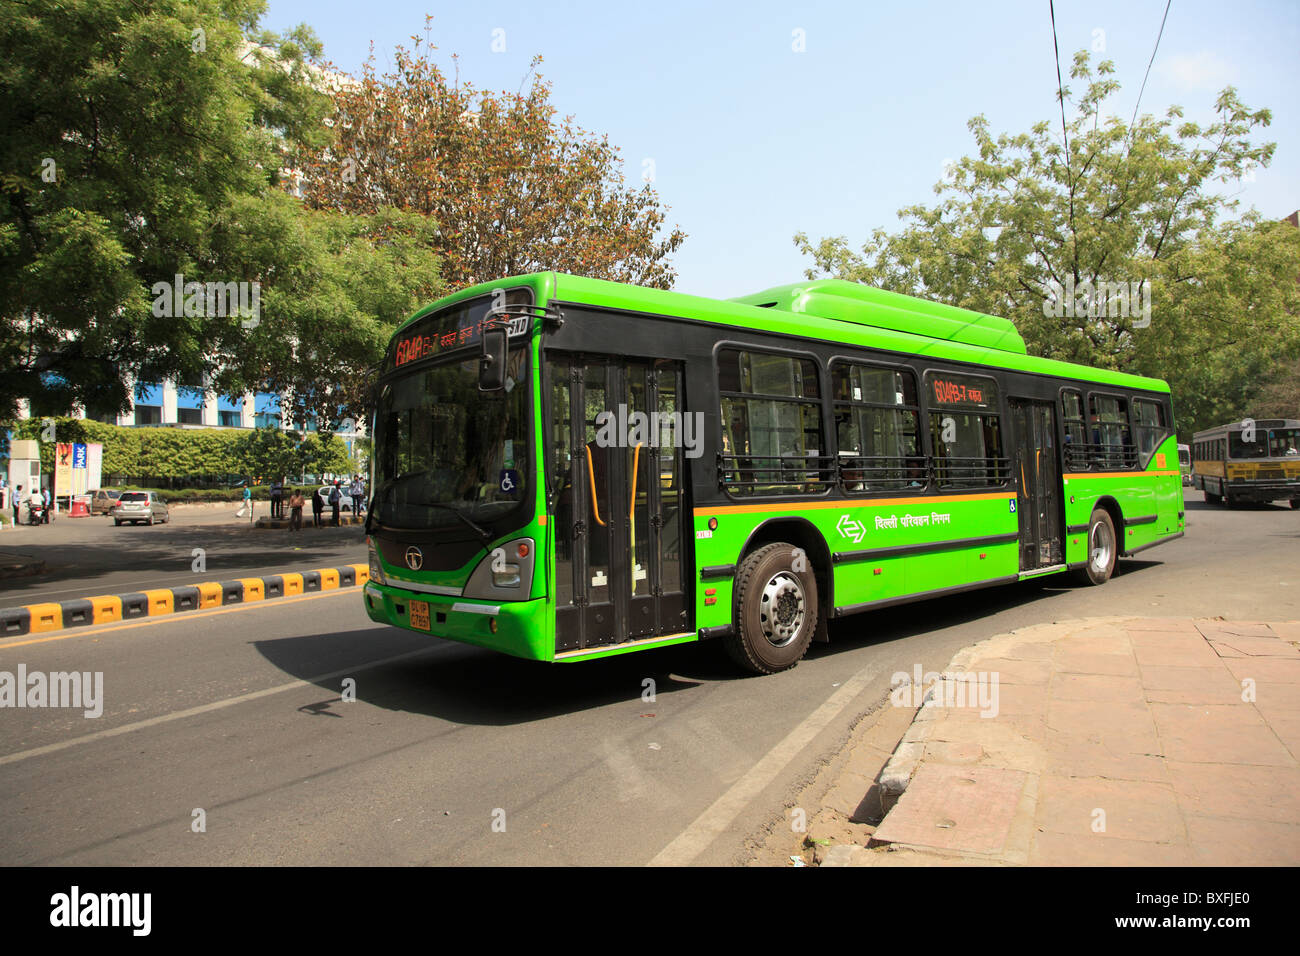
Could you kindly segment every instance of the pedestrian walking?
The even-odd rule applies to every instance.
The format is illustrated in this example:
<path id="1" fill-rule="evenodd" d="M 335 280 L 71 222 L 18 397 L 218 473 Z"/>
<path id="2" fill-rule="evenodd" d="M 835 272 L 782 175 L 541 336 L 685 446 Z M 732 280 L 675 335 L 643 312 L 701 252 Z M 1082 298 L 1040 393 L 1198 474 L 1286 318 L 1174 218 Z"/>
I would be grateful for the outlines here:
<path id="1" fill-rule="evenodd" d="M 339 481 L 336 479 L 330 490 L 329 496 L 329 500 L 332 510 L 332 525 L 336 527 L 340 525 L 340 512 L 342 496 Z"/>
<path id="2" fill-rule="evenodd" d="M 283 478 L 274 480 L 270 489 L 271 511 L 271 515 L 273 519 L 278 519 L 283 518 Z"/>
<path id="3" fill-rule="evenodd" d="M 240 509 L 236 514 L 236 517 L 243 517 L 246 512 L 252 523 L 253 507 L 251 487 L 248 483 L 244 484 L 242 496 L 242 505 Z"/>
<path id="4" fill-rule="evenodd" d="M 13 523 L 16 528 L 19 523 L 20 510 L 22 499 L 23 486 L 20 484 L 16 486 L 14 495 L 12 499 Z"/>
<path id="5" fill-rule="evenodd" d="M 320 493 L 320 489 L 318 488 L 313 491 L 312 500 L 312 506 L 314 527 L 320 528 L 322 520 L 322 514 L 324 507 L 324 501 Z"/>
<path id="6" fill-rule="evenodd" d="M 301 490 L 295 489 L 289 500 L 289 505 L 291 514 L 290 519 L 290 531 L 301 531 L 303 523 L 303 511 L 305 500 Z"/>
<path id="7" fill-rule="evenodd" d="M 49 524 L 51 519 L 52 503 L 52 494 L 47 486 L 42 492 L 43 509 L 42 514 L 42 524 Z"/>

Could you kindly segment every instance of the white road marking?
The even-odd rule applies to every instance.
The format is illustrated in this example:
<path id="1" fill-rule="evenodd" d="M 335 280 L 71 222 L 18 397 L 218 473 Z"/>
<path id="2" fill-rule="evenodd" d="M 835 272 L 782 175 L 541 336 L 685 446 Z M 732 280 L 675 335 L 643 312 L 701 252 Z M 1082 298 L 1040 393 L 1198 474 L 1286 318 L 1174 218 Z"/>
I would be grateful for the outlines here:
<path id="1" fill-rule="evenodd" d="M 712 844 L 734 821 L 751 801 L 776 778 L 780 771 L 804 749 L 873 679 L 879 665 L 870 665 L 849 679 L 816 710 L 796 727 L 667 846 L 648 862 L 650 866 L 685 866 L 690 864 Z"/>
<path id="2" fill-rule="evenodd" d="M 307 678 L 190 708 L 131 723 L 0 757 L 0 766 L 60 751 L 72 747 L 129 733 L 181 719 L 206 713 L 344 676 L 350 676 L 369 669 L 434 652 L 437 647 L 429 647 Z"/>

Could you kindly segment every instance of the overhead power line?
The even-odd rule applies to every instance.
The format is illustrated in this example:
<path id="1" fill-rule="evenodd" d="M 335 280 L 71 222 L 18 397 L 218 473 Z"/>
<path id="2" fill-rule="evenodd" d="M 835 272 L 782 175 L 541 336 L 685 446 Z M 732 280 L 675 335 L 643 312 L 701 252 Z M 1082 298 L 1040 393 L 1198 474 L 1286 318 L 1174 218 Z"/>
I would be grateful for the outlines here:
<path id="1" fill-rule="evenodd" d="M 1166 6 L 1156 41 L 1143 80 L 1130 124 L 1130 138 L 1133 128 L 1147 80 L 1162 37 L 1163 31 L 1172 0 L 1167 0 Z"/>

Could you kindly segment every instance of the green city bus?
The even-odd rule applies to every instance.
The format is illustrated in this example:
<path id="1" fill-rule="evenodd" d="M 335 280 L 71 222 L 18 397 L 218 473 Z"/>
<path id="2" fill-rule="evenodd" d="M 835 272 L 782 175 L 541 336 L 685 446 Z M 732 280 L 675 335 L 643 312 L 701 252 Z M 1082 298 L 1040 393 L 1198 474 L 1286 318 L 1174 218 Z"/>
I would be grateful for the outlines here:
<path id="1" fill-rule="evenodd" d="M 563 663 L 716 638 L 748 670 L 771 674 L 797 664 L 813 640 L 828 640 L 827 621 L 864 611 L 1063 571 L 1099 585 L 1111 576 L 1116 560 L 1183 535 L 1184 517 L 1170 392 L 1159 380 L 1031 357 L 1010 321 L 838 280 L 811 281 L 724 301 L 554 273 L 539 273 L 475 285 L 431 304 L 397 329 L 377 380 L 366 608 L 373 620 L 530 659 Z"/>

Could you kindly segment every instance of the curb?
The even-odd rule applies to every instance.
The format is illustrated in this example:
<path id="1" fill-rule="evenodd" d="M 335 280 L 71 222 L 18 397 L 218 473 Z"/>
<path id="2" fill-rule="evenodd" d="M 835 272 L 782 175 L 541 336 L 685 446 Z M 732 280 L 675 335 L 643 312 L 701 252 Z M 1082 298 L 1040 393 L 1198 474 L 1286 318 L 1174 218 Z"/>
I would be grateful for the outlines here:
<path id="1" fill-rule="evenodd" d="M 880 773 L 878 780 L 882 815 L 888 813 L 905 791 L 923 756 L 934 717 L 933 702 L 935 688 L 926 691 L 924 698 L 904 736 Z"/>
<path id="2" fill-rule="evenodd" d="M 361 585 L 369 580 L 369 564 L 349 564 L 303 572 L 240 578 L 225 581 L 132 592 L 116 595 L 101 595 L 58 602 L 38 603 L 0 609 L 0 638 L 52 632 L 75 627 L 115 623 L 121 621 L 265 600 Z"/>
<path id="3" fill-rule="evenodd" d="M 936 690 L 943 690 L 952 679 L 953 672 L 963 672 L 974 658 L 975 649 L 993 638 L 989 638 L 959 651 L 940 675 L 936 685 L 927 690 L 910 726 L 878 777 L 882 813 L 888 813 L 906 790 L 924 754 L 935 714 L 934 703 Z"/>
<path id="4" fill-rule="evenodd" d="M 253 528 L 263 530 L 270 529 L 288 529 L 290 525 L 290 518 L 272 518 L 268 516 L 256 518 Z M 365 516 L 352 516 L 345 518 L 341 517 L 339 527 L 365 525 Z M 317 530 L 329 527 L 336 527 L 331 523 L 331 519 L 327 518 L 318 529 L 308 519 L 304 519 L 302 530 L 312 529 Z"/>

